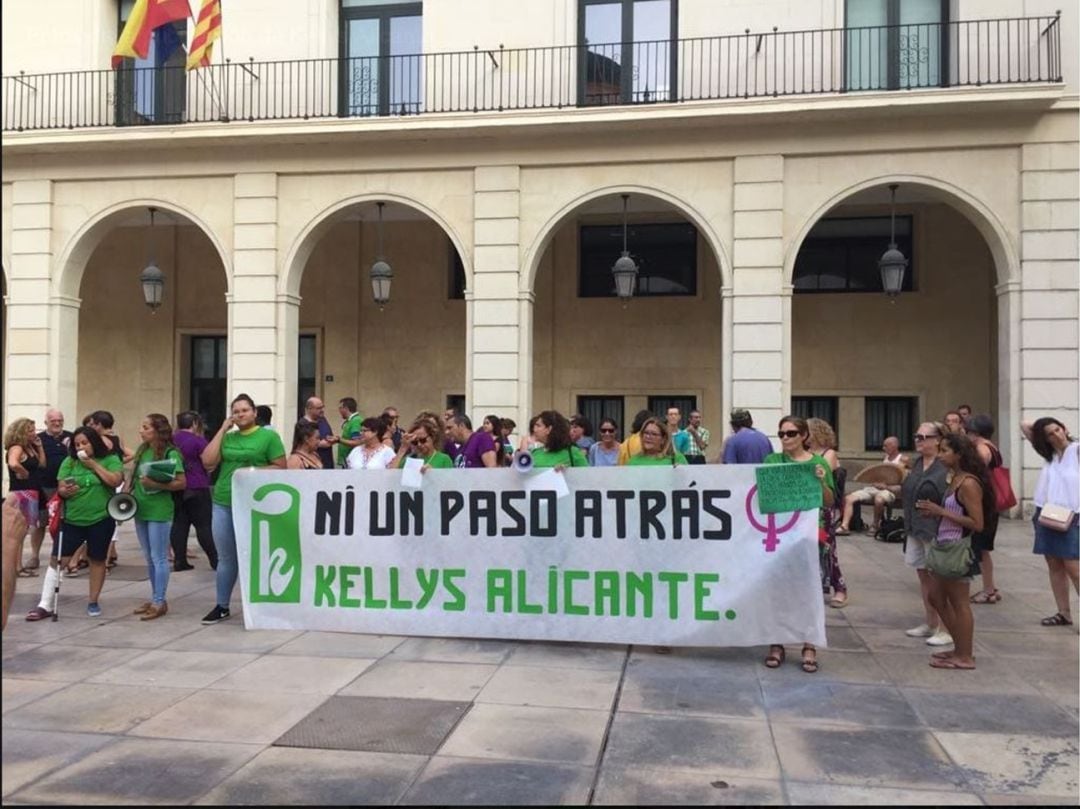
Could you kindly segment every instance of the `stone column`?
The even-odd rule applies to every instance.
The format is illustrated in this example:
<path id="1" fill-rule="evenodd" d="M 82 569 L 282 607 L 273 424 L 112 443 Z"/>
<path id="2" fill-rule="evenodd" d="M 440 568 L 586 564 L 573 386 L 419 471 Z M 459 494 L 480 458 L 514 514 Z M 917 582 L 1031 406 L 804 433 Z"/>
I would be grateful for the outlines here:
<path id="1" fill-rule="evenodd" d="M 734 233 L 732 257 L 733 268 L 730 307 L 732 326 L 729 346 L 731 391 L 729 406 L 750 409 L 757 427 L 771 435 L 777 420 L 789 409 L 791 370 L 790 280 L 783 276 L 783 157 L 779 155 L 736 157 L 734 172 Z"/>
<path id="2" fill-rule="evenodd" d="M 1080 402 L 1078 396 L 1080 289 L 1080 255 L 1078 248 L 1080 212 L 1078 185 L 1080 178 L 1077 142 L 1024 144 L 1021 157 L 1021 189 L 1022 211 L 1020 319 L 1020 374 L 1021 418 L 1030 421 L 1043 416 L 1055 416 L 1076 433 L 1080 428 Z M 1023 454 L 1023 498 L 1030 501 L 1043 461 L 1028 447 Z M 1016 428 L 1010 424 L 1001 426 L 1003 432 Z"/>
<path id="3" fill-rule="evenodd" d="M 522 317 L 521 308 L 525 303 L 520 295 L 519 236 L 519 166 L 476 167 L 474 178 L 474 241 L 473 270 L 468 299 L 468 347 L 466 393 L 468 409 L 475 421 L 487 413 L 511 415 L 521 426 L 530 405 L 522 389 L 522 367 L 527 364 L 531 369 L 531 357 L 521 357 Z"/>
<path id="4" fill-rule="evenodd" d="M 292 346 L 293 373 L 288 375 L 287 361 L 288 329 L 279 327 L 279 309 L 290 304 L 279 301 L 277 267 L 277 176 L 272 173 L 237 174 L 234 181 L 234 246 L 232 274 L 228 299 L 228 395 L 230 399 L 241 392 L 248 393 L 259 404 L 269 405 L 274 411 L 274 424 L 279 430 L 295 419 L 284 399 L 287 386 L 283 383 L 291 377 L 295 399 L 296 369 L 296 345 Z M 293 318 L 292 343 L 297 341 L 296 322 Z"/>

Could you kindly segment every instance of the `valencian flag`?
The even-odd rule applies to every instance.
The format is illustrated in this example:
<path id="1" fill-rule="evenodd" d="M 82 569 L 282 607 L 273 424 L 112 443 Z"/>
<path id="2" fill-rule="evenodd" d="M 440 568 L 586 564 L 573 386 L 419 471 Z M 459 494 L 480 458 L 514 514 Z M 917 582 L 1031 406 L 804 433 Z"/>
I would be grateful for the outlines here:
<path id="1" fill-rule="evenodd" d="M 147 58 L 152 34 L 159 27 L 179 20 L 183 20 L 190 16 L 190 8 L 187 0 L 135 0 L 132 10 L 118 41 L 112 57 L 112 69 L 118 69 L 125 58 Z"/>
<path id="2" fill-rule="evenodd" d="M 196 23 L 194 36 L 189 51 L 187 62 L 187 70 L 210 66 L 212 45 L 221 35 L 221 13 L 220 0 L 203 0 Z"/>

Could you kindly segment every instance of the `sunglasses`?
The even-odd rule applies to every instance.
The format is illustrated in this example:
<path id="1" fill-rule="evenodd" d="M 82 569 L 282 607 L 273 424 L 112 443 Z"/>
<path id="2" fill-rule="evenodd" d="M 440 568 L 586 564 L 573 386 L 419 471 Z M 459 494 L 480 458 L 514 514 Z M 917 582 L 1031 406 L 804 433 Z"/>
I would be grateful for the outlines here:
<path id="1" fill-rule="evenodd" d="M 616 432 L 615 429 L 609 428 L 602 428 L 598 431 L 602 434 L 613 434 Z"/>
<path id="2" fill-rule="evenodd" d="M 941 437 L 937 434 L 915 434 L 913 438 L 917 441 L 921 441 L 939 437 Z"/>
<path id="3" fill-rule="evenodd" d="M 802 434 L 797 430 L 780 430 L 777 434 L 779 438 L 795 438 Z"/>

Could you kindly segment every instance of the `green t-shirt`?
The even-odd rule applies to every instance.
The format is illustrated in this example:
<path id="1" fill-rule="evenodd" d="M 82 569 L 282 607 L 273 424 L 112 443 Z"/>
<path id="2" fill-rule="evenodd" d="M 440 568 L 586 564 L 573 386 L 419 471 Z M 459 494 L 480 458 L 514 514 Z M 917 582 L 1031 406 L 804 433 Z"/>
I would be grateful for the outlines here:
<path id="1" fill-rule="evenodd" d="M 661 456 L 641 454 L 631 455 L 627 463 L 630 466 L 672 466 L 676 464 L 686 465 L 687 461 L 685 457 L 681 452 L 675 451 L 673 456 Z"/>
<path id="2" fill-rule="evenodd" d="M 445 468 L 450 469 L 455 468 L 453 461 L 448 454 L 436 450 L 431 456 L 424 460 L 424 466 L 427 467 L 439 469 Z M 404 468 L 405 463 L 409 456 L 405 456 L 399 463 L 399 468 Z"/>
<path id="3" fill-rule="evenodd" d="M 81 526 L 92 525 L 108 517 L 107 505 L 115 490 L 107 486 L 95 472 L 78 460 L 70 458 L 63 459 L 57 476 L 60 481 L 73 477 L 79 490 L 64 501 L 64 520 L 74 525 Z M 111 472 L 122 472 L 123 466 L 121 459 L 114 454 L 110 454 L 97 460 L 104 469 Z"/>
<path id="4" fill-rule="evenodd" d="M 340 438 L 354 440 L 359 438 L 360 434 L 360 426 L 363 419 L 361 413 L 355 413 L 342 423 Z M 348 455 L 354 447 L 339 443 L 337 447 L 337 460 L 339 466 L 344 466 Z"/>
<path id="5" fill-rule="evenodd" d="M 553 452 L 551 452 L 541 446 L 531 450 L 534 468 L 550 468 L 560 465 L 568 467 L 588 467 L 588 461 L 584 452 L 578 446 L 573 446 Z"/>
<path id="6" fill-rule="evenodd" d="M 272 461 L 282 458 L 286 455 L 280 436 L 273 429 L 261 429 L 256 427 L 246 434 L 238 431 L 227 432 L 223 437 L 221 445 L 221 457 L 219 475 L 212 492 L 212 499 L 215 504 L 231 507 L 232 487 L 232 477 L 236 470 L 245 467 L 268 467 Z"/>
<path id="7" fill-rule="evenodd" d="M 160 489 L 146 489 L 142 483 L 141 465 L 154 460 L 154 451 L 148 447 L 135 460 L 132 493 L 138 503 L 136 518 L 143 521 L 172 522 L 174 514 L 174 500 L 171 491 Z M 172 461 L 174 474 L 180 474 L 184 472 L 183 458 L 176 448 L 169 448 L 161 460 Z"/>
<path id="8" fill-rule="evenodd" d="M 804 461 L 794 461 L 787 456 L 782 452 L 775 452 L 766 456 L 763 461 L 764 464 L 798 463 L 815 464 L 822 467 L 825 472 L 824 481 L 830 490 L 835 489 L 835 484 L 833 474 L 829 462 L 819 455 L 813 454 L 811 459 Z M 826 508 L 819 509 L 819 527 L 824 527 L 825 515 Z"/>

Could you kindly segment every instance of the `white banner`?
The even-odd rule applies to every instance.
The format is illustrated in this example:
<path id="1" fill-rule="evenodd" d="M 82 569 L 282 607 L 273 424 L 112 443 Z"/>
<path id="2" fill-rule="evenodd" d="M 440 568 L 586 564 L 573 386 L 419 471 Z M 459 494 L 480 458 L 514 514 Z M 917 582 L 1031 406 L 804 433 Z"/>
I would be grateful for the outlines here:
<path id="1" fill-rule="evenodd" d="M 685 646 L 737 646 L 808 642 L 825 646 L 824 610 L 819 569 L 817 511 L 764 515 L 758 510 L 753 466 L 703 466 L 567 469 L 564 474 L 569 493 L 549 489 L 552 471 L 523 474 L 513 470 L 428 470 L 419 489 L 403 488 L 400 471 L 238 471 L 233 479 L 233 509 L 246 628 L 300 629 L 407 635 L 546 640 Z"/>

